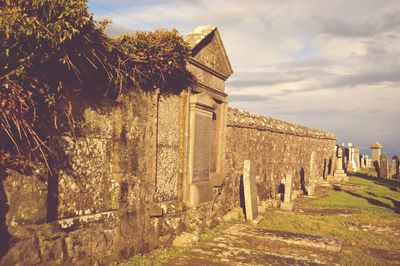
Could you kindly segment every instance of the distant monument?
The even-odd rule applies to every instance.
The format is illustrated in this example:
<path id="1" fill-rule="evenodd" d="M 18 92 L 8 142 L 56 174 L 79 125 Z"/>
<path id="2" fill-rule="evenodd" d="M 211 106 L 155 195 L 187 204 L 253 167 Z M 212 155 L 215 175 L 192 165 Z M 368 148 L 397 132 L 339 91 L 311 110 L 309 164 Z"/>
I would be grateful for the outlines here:
<path id="1" fill-rule="evenodd" d="M 388 156 L 386 155 L 381 155 L 380 158 L 380 172 L 379 177 L 387 178 L 389 175 L 388 158 Z"/>
<path id="2" fill-rule="evenodd" d="M 370 147 L 371 149 L 371 163 L 372 163 L 369 175 L 375 176 L 379 176 L 380 174 L 380 162 L 381 150 L 383 146 L 377 141 L 373 143 L 372 143 Z"/>
<path id="3" fill-rule="evenodd" d="M 335 175 L 327 180 L 334 181 L 347 181 L 348 179 L 347 175 L 344 170 L 343 167 L 343 148 L 339 146 L 337 149 L 337 163 L 336 168 L 334 174 Z"/>
<path id="4" fill-rule="evenodd" d="M 346 166 L 346 171 L 349 172 L 357 172 L 359 168 L 359 151 L 352 143 L 348 143 L 348 162 Z"/>
<path id="5" fill-rule="evenodd" d="M 390 173 L 390 177 L 394 179 L 399 179 L 399 160 L 397 155 L 395 155 L 392 157 L 391 164 Z"/>

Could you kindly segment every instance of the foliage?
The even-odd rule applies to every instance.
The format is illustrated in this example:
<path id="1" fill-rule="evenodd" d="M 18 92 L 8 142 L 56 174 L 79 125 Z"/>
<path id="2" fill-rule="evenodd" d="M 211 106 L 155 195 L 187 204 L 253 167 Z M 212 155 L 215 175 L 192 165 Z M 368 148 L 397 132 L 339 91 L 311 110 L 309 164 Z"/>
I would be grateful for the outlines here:
<path id="1" fill-rule="evenodd" d="M 189 56 L 189 50 L 182 39 L 176 31 L 158 30 L 152 33 L 139 32 L 131 36 L 123 36 L 114 41 L 105 35 L 104 28 L 107 21 L 100 23 L 94 22 L 87 10 L 87 0 L 72 0 L 68 1 L 58 0 L 0 0 L 0 76 L 0 136 L 2 140 L 0 144 L 0 168 L 10 162 L 17 162 L 17 158 L 22 159 L 31 159 L 38 158 L 47 163 L 47 151 L 46 142 L 55 128 L 66 127 L 72 131 L 74 127 L 71 99 L 84 95 L 109 97 L 117 101 L 122 97 L 125 91 L 134 88 L 151 89 L 155 87 L 165 90 L 169 88 L 180 89 L 194 80 L 186 68 L 186 63 Z"/>

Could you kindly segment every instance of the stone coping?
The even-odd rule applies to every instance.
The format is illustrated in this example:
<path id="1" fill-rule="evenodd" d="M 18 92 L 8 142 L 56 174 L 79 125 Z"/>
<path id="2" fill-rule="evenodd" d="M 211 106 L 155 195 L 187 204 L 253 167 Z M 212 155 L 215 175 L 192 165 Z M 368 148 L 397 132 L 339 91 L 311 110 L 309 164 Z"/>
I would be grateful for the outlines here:
<path id="1" fill-rule="evenodd" d="M 325 139 L 336 140 L 336 136 L 332 133 L 327 131 L 316 129 L 309 128 L 302 126 L 293 124 L 283 121 L 271 118 L 271 117 L 252 114 L 249 112 L 234 108 L 228 108 L 228 113 L 227 126 L 230 127 L 248 128 L 255 129 L 263 131 L 269 131 L 279 133 L 292 135 L 297 136 L 314 138 L 321 139 Z"/>

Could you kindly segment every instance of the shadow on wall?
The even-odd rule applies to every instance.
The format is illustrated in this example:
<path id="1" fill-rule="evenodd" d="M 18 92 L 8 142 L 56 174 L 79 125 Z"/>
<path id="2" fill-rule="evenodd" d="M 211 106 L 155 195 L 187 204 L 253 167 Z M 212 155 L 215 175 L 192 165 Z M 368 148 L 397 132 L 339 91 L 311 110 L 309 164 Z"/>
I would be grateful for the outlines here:
<path id="1" fill-rule="evenodd" d="M 240 201 L 240 206 L 242 209 L 244 214 L 246 214 L 245 201 L 244 192 L 243 175 L 240 175 L 239 191 Z"/>
<path id="2" fill-rule="evenodd" d="M 303 166 L 300 170 L 300 183 L 301 189 L 303 192 L 303 194 L 307 195 L 307 189 L 306 187 L 305 174 Z"/>
<path id="3" fill-rule="evenodd" d="M 6 174 L 4 171 L 0 172 L 0 244 L 0 258 L 1 258 L 5 255 L 9 248 L 11 235 L 9 234 L 8 229 L 6 223 L 6 215 L 9 210 L 8 200 L 3 186 L 3 181 L 5 180 Z"/>
<path id="4" fill-rule="evenodd" d="M 329 159 L 327 168 L 328 170 L 327 175 L 331 173 L 333 173 L 333 169 L 331 168 L 333 168 L 333 164 L 332 159 Z M 326 176 L 325 177 L 326 179 Z"/>

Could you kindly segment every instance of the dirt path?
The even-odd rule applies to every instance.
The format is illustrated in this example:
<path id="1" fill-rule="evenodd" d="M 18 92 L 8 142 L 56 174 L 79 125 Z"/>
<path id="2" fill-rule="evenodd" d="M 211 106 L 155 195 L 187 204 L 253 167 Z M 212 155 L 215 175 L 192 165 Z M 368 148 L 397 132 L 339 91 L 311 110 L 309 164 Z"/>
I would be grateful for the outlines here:
<path id="1" fill-rule="evenodd" d="M 198 246 L 183 255 L 165 263 L 164 265 L 267 265 L 312 265 L 337 264 L 338 260 L 338 255 L 343 244 L 340 240 L 318 236 L 269 230 L 248 224 L 237 224 L 225 230 L 220 236 L 209 241 L 203 242 Z"/>

